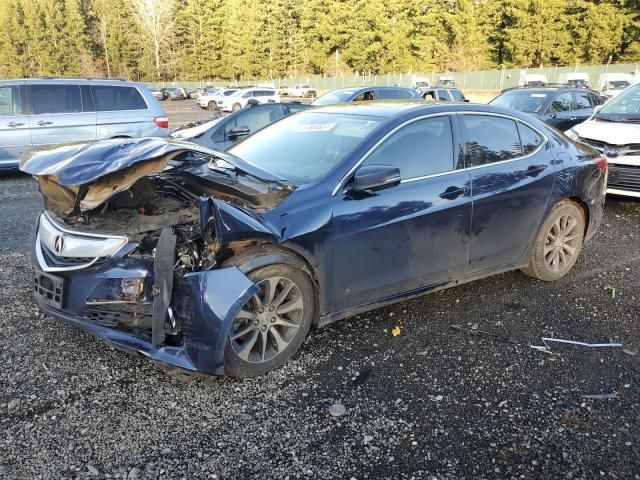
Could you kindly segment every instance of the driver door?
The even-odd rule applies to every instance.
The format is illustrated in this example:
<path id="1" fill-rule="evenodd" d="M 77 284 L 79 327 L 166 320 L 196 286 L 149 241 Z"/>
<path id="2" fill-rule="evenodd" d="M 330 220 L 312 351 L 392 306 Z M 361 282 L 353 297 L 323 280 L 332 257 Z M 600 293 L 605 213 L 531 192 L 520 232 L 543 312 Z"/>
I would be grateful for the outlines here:
<path id="1" fill-rule="evenodd" d="M 400 169 L 401 182 L 395 186 L 363 192 L 350 190 L 349 184 L 334 197 L 333 217 L 334 239 L 334 268 L 333 283 L 335 303 L 334 312 L 365 305 L 445 283 L 460 277 L 467 267 L 471 216 L 470 174 L 457 168 L 455 159 L 461 158 L 458 135 L 453 127 L 456 120 L 448 114 L 420 119 L 406 124 L 391 135 L 368 156 L 361 166 L 380 165 L 396 166 Z"/>

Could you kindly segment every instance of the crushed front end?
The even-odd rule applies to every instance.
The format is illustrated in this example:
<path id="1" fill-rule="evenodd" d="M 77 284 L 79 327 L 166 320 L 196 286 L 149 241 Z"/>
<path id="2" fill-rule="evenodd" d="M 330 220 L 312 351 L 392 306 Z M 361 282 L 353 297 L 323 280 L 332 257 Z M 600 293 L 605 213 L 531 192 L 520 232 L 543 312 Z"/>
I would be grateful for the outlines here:
<path id="1" fill-rule="evenodd" d="M 220 265 L 233 253 L 220 241 L 225 235 L 220 230 L 232 224 L 241 230 L 250 221 L 249 229 L 258 228 L 254 217 L 229 203 L 234 185 L 203 181 L 192 171 L 166 172 L 166 159 L 149 161 L 96 177 L 77 187 L 62 184 L 59 176 L 49 173 L 37 176 L 47 210 L 39 216 L 32 251 L 33 295 L 42 310 L 50 316 L 91 332 L 119 349 L 141 353 L 155 361 L 193 372 L 218 375 L 224 374 L 224 350 L 230 328 L 240 309 L 258 289 L 238 268 Z"/>

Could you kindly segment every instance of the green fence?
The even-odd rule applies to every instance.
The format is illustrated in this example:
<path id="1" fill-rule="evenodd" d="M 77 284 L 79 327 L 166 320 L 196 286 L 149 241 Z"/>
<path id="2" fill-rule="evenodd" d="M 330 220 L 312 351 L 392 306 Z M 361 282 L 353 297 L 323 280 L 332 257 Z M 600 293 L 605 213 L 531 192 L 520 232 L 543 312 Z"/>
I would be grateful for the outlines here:
<path id="1" fill-rule="evenodd" d="M 355 75 L 334 77 L 314 76 L 308 76 L 293 78 L 260 79 L 238 82 L 221 81 L 183 82 L 173 82 L 155 83 L 156 86 L 178 85 L 187 88 L 195 88 L 207 85 L 221 86 L 231 84 L 243 86 L 267 83 L 277 86 L 285 86 L 292 87 L 297 84 L 308 84 L 320 92 L 341 88 L 359 86 L 413 86 L 413 81 L 416 76 L 429 78 L 432 85 L 436 83 L 441 76 L 445 75 L 453 77 L 459 87 L 464 90 L 499 90 L 517 86 L 522 72 L 546 75 L 549 83 L 554 83 L 558 81 L 558 76 L 563 73 L 580 72 L 589 74 L 592 85 L 596 84 L 600 75 L 604 73 L 635 73 L 636 78 L 640 80 L 640 63 L 629 64 L 591 65 L 586 66 L 534 68 L 524 69 L 506 69 L 468 72 L 426 72 L 410 74 L 388 75 Z"/>

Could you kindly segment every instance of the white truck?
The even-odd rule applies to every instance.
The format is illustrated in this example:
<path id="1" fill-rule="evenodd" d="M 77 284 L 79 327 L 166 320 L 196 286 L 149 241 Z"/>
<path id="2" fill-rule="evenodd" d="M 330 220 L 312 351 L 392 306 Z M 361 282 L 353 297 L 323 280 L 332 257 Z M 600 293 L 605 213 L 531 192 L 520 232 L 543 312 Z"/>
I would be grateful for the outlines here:
<path id="1" fill-rule="evenodd" d="M 557 83 L 564 85 L 568 85 L 578 87 L 590 87 L 590 78 L 587 73 L 577 72 L 569 72 L 567 73 L 561 73 L 558 77 Z"/>
<path id="2" fill-rule="evenodd" d="M 599 76 L 598 83 L 598 91 L 604 96 L 611 98 L 615 97 L 633 83 L 633 77 L 631 74 L 619 73 L 604 73 Z"/>
<path id="3" fill-rule="evenodd" d="M 315 98 L 317 95 L 317 91 L 308 84 L 296 84 L 290 92 L 290 97 L 305 98 Z"/>

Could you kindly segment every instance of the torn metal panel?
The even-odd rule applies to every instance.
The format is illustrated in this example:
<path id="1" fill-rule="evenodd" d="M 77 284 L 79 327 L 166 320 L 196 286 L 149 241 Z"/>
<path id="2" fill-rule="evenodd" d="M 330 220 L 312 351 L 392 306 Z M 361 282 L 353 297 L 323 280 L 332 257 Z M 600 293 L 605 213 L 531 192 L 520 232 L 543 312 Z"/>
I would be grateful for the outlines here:
<path id="1" fill-rule="evenodd" d="M 258 287 L 236 267 L 213 270 L 187 274 L 184 278 L 190 287 L 192 304 L 190 312 L 183 312 L 183 330 L 185 338 L 185 347 L 189 357 L 203 371 L 221 374 L 224 361 L 224 349 L 229 330 L 239 311 L 250 298 L 258 291 Z"/>
<path id="2" fill-rule="evenodd" d="M 201 231 L 205 240 L 210 242 L 214 235 L 220 244 L 227 244 L 235 240 L 262 239 L 266 240 L 279 241 L 279 236 L 267 224 L 245 210 L 216 199 L 207 197 L 200 197 L 200 217 Z"/>

